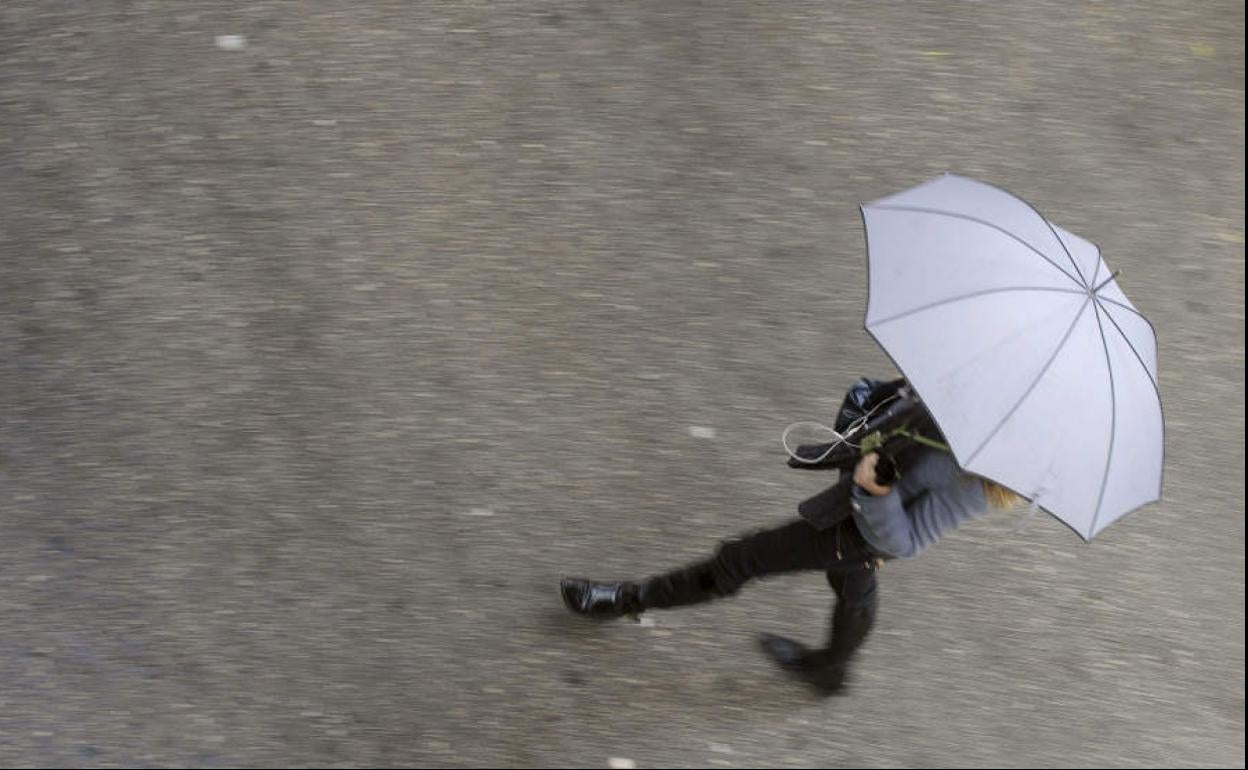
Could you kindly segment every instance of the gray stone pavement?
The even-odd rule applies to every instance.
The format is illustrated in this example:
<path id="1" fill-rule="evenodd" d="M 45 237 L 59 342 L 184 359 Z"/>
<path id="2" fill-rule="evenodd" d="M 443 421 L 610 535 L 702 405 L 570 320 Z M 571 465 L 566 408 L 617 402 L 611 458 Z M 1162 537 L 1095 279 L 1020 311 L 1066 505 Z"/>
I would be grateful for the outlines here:
<path id="1" fill-rule="evenodd" d="M 636 767 L 1243 767 L 1244 738 L 1244 9 L 1236 2 L 362 2 L 5 2 L 0 5 L 0 766 L 377 766 Z M 892 370 L 861 327 L 866 279 L 858 205 L 947 169 L 1011 188 L 1061 225 L 1099 243 L 1126 291 L 1157 327 L 1168 445 L 1164 500 L 1115 524 L 1089 546 L 1043 515 L 1018 534 L 1006 514 L 966 527 L 918 560 L 884 568 L 882 615 L 847 697 L 819 703 L 772 670 L 753 647 L 763 629 L 818 639 L 831 605 L 820 575 L 768 580 L 732 600 L 635 624 L 586 625 L 562 612 L 555 588 L 561 573 L 632 577 L 706 554 L 720 537 L 781 521 L 827 478 L 786 469 L 778 437 L 791 420 L 828 417 L 854 377 Z"/>

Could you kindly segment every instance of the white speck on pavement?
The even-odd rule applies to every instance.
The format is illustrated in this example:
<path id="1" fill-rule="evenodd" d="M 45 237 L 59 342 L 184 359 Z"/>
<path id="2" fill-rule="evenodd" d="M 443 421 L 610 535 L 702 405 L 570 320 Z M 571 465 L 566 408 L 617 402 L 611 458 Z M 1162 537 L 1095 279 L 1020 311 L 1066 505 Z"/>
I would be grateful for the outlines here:
<path id="1" fill-rule="evenodd" d="M 218 35 L 215 39 L 215 43 L 218 48 L 224 50 L 243 50 L 247 45 L 245 36 L 239 35 Z"/>

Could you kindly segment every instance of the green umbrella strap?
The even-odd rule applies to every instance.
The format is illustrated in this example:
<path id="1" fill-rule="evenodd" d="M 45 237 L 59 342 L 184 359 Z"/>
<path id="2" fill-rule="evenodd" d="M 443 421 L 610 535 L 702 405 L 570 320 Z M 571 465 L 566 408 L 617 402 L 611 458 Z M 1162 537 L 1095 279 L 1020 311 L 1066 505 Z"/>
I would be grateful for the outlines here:
<path id="1" fill-rule="evenodd" d="M 903 435 L 920 444 L 942 451 L 952 452 L 948 445 L 917 433 L 911 433 L 903 428 L 898 432 Z"/>
<path id="2" fill-rule="evenodd" d="M 860 450 L 863 455 L 879 449 L 889 440 L 895 437 L 902 436 L 929 447 L 942 451 L 951 451 L 949 446 L 945 444 L 909 430 L 907 426 L 902 426 L 891 431 L 886 434 L 878 431 L 872 433 L 864 437 L 860 445 Z"/>

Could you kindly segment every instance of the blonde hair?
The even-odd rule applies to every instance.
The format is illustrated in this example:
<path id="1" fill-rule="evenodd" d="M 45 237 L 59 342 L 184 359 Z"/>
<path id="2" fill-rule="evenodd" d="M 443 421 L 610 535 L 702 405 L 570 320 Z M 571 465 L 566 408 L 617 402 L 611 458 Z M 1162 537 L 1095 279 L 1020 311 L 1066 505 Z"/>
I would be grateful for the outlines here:
<path id="1" fill-rule="evenodd" d="M 998 510 L 1008 510 L 1019 506 L 1022 501 L 1021 497 L 1009 489 L 987 479 L 980 478 L 986 500 L 991 507 Z"/>

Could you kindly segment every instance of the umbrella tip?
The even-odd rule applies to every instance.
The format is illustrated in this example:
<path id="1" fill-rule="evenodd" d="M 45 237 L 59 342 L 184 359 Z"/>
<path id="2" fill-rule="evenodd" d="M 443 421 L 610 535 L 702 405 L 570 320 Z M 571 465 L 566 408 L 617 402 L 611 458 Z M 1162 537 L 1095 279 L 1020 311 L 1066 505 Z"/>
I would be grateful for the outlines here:
<path id="1" fill-rule="evenodd" d="M 1121 269 L 1114 271 L 1111 275 L 1095 287 L 1092 291 L 1092 293 L 1097 293 L 1102 288 L 1113 280 L 1122 273 Z"/>

